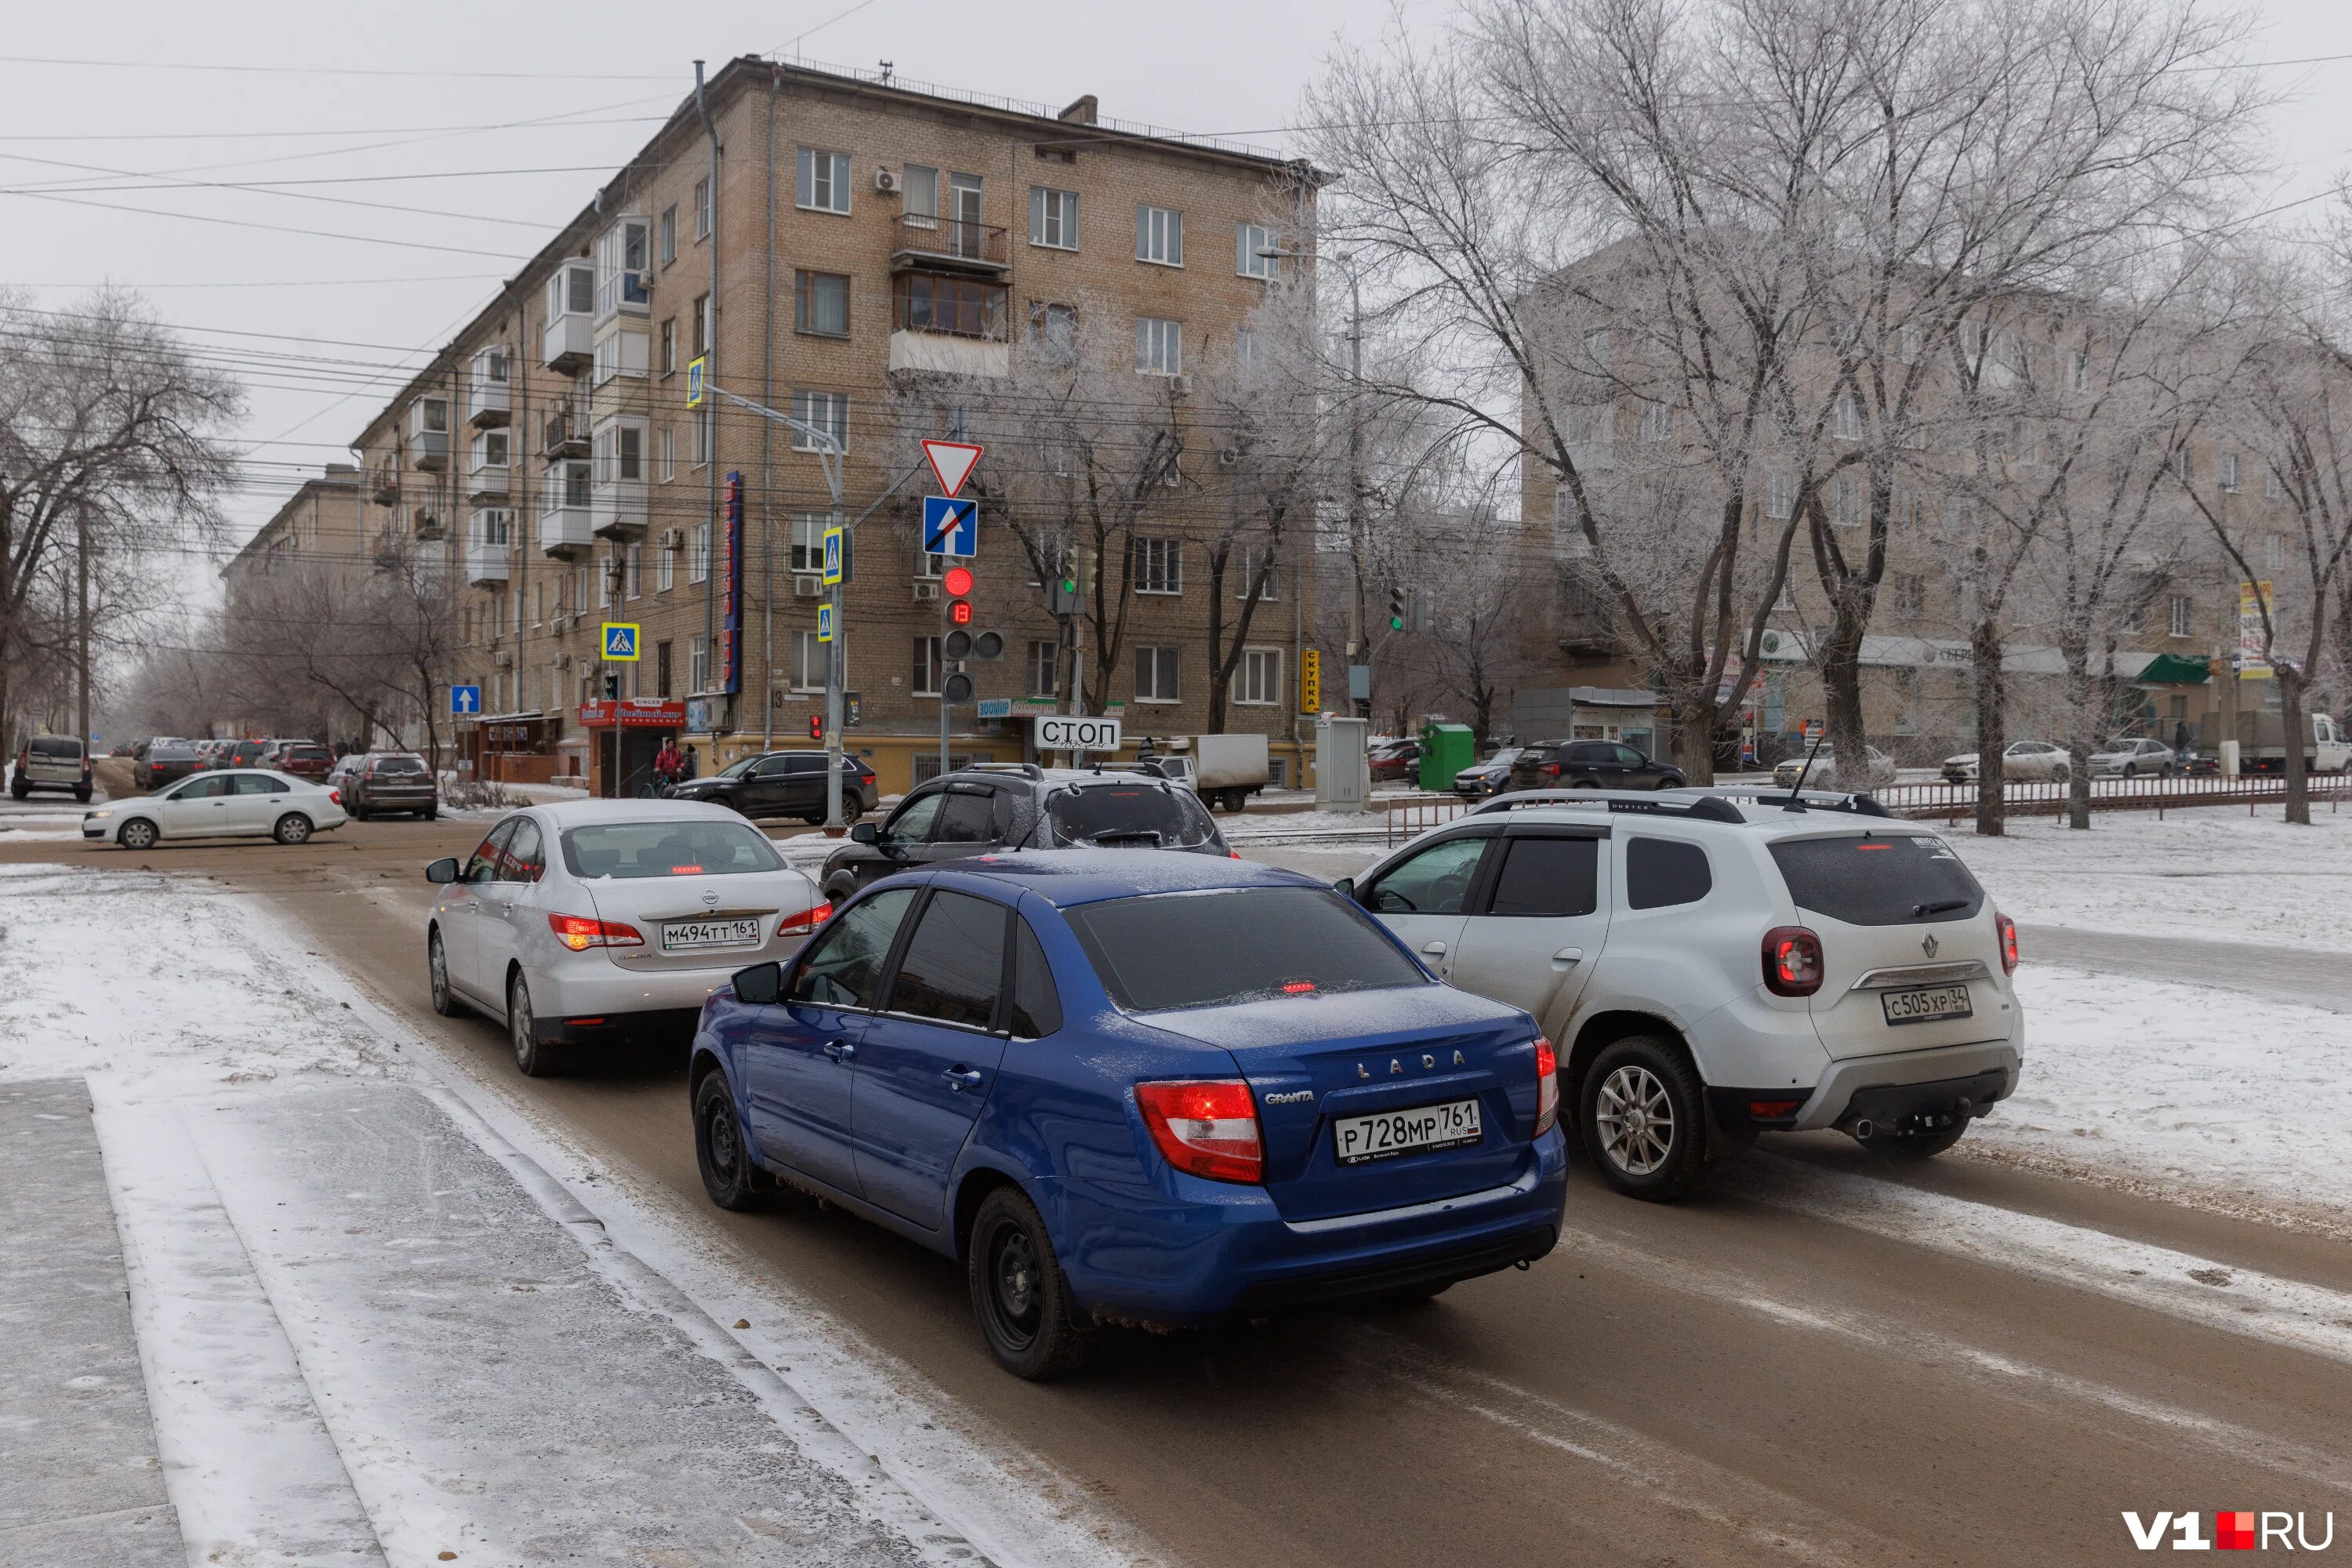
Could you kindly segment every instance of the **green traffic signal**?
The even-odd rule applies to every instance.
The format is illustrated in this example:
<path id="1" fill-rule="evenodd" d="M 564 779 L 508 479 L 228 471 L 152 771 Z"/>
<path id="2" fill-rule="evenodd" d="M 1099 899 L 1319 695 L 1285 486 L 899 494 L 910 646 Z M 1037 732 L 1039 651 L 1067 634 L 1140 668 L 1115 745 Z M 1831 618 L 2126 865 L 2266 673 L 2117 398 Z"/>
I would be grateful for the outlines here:
<path id="1" fill-rule="evenodd" d="M 1390 619 L 1390 625 L 1392 630 L 1400 631 L 1403 629 L 1403 619 L 1400 616 L 1392 616 Z"/>

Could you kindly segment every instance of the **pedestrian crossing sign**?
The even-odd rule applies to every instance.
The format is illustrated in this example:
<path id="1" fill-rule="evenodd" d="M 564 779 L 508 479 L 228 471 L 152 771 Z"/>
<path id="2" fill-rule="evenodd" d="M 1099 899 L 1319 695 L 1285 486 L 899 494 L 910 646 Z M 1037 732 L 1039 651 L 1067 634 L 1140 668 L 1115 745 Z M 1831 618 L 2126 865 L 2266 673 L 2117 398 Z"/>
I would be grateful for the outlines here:
<path id="1" fill-rule="evenodd" d="M 603 626 L 603 658 L 613 661 L 635 662 L 639 660 L 640 626 L 635 623 L 605 623 Z"/>
<path id="2" fill-rule="evenodd" d="M 823 534 L 822 583 L 828 586 L 838 585 L 845 581 L 844 561 L 845 531 L 840 528 L 827 528 Z"/>
<path id="3" fill-rule="evenodd" d="M 706 357 L 698 355 L 689 361 L 687 367 L 687 406 L 690 409 L 698 408 L 705 400 Z"/>
<path id="4" fill-rule="evenodd" d="M 819 605 L 817 609 L 817 637 L 820 643 L 830 643 L 834 638 L 834 608 L 830 604 Z"/>

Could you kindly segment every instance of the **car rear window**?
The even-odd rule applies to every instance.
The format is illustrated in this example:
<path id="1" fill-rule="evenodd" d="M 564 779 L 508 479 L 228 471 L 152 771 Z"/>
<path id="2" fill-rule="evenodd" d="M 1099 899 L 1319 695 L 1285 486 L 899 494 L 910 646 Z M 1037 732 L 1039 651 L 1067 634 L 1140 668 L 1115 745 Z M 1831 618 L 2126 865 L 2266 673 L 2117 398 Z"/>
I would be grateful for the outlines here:
<path id="1" fill-rule="evenodd" d="M 374 760 L 370 770 L 373 775 L 423 774 L 427 771 L 421 758 L 403 755 L 380 757 Z"/>
<path id="2" fill-rule="evenodd" d="M 784 864 L 766 837 L 745 823 L 672 820 L 595 825 L 565 830 L 561 839 L 565 864 L 574 877 L 638 879 L 678 875 L 719 875 L 776 870 Z"/>
<path id="3" fill-rule="evenodd" d="M 1983 890 L 1944 840 L 1928 835 L 1873 835 L 1775 842 L 1769 849 L 1798 907 L 1853 925 L 1879 926 L 1963 921 L 1973 917 L 1982 906 Z"/>
<path id="4" fill-rule="evenodd" d="M 307 762 L 331 761 L 333 756 L 324 746 L 314 744 L 300 744 L 288 748 L 284 755 L 289 761 L 297 760 Z"/>
<path id="5" fill-rule="evenodd" d="M 150 761 L 182 762 L 194 760 L 198 753 L 192 748 L 182 746 L 158 746 L 151 749 Z"/>
<path id="6" fill-rule="evenodd" d="M 1216 840 L 1215 824 L 1191 793 L 1156 784 L 1104 784 L 1082 785 L 1055 792 L 1046 808 L 1057 839 L 1068 843 L 1148 845 L 1156 842 L 1160 847 L 1192 847 Z"/>
<path id="7" fill-rule="evenodd" d="M 1335 893 L 1317 888 L 1262 888 L 1130 897 L 1076 908 L 1067 916 L 1107 992 L 1122 1008 L 1139 1013 L 1199 1007 L 1286 996 L 1424 984 L 1423 973 L 1379 931 Z"/>
<path id="8" fill-rule="evenodd" d="M 56 736 L 33 737 L 29 743 L 31 755 L 56 760 L 79 760 L 82 752 L 81 742 L 75 738 Z"/>

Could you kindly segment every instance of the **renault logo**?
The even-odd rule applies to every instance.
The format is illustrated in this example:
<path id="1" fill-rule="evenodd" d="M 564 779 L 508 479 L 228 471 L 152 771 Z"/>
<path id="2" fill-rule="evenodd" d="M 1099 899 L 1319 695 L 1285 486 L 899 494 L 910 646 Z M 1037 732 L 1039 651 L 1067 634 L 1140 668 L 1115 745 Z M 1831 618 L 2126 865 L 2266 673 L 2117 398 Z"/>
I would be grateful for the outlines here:
<path id="1" fill-rule="evenodd" d="M 1940 945 L 1937 937 L 1931 931 L 1923 938 L 1921 945 L 1923 952 L 1930 961 L 1937 955 Z"/>

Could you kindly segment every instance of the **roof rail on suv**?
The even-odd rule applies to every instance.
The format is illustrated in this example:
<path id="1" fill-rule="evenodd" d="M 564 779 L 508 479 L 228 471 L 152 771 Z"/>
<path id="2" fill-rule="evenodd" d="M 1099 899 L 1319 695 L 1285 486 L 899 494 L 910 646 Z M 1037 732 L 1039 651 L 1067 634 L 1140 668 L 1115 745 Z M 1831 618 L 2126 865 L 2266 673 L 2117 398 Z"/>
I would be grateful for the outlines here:
<path id="1" fill-rule="evenodd" d="M 1798 810 L 1818 809 L 1890 818 L 1894 814 L 1870 794 L 1814 790 L 1797 792 L 1769 786 L 1730 786 L 1711 790 L 1717 797 L 1733 801 L 1750 801 L 1759 805 Z"/>
<path id="2" fill-rule="evenodd" d="M 1508 793 L 1495 796 L 1465 815 L 1473 816 L 1508 811 L 1518 807 L 1549 805 L 1595 805 L 1612 812 L 1674 816 L 1741 825 L 1747 819 L 1727 800 L 1713 793 L 1699 793 L 1692 799 L 1690 792 L 1647 792 L 1561 789 L 1539 789 Z"/>
<path id="3" fill-rule="evenodd" d="M 1028 763 L 980 762 L 969 763 L 954 772 L 985 772 L 1013 773 L 1033 780 L 1043 780 L 1045 771 L 1038 764 Z"/>

